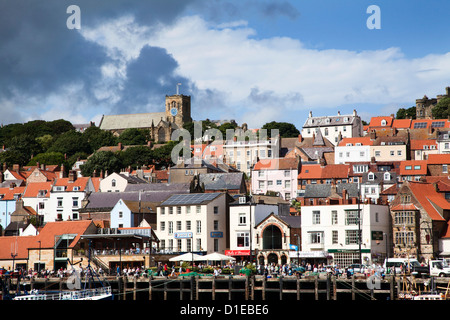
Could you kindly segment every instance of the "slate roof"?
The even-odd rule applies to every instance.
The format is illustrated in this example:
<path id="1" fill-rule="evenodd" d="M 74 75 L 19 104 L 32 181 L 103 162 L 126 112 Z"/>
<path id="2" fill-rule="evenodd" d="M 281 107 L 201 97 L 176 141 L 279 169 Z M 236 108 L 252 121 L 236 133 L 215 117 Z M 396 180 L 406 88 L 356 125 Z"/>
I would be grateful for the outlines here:
<path id="1" fill-rule="evenodd" d="M 330 197 L 333 193 L 332 186 L 331 184 L 310 184 L 305 186 L 305 192 L 303 198 L 326 198 Z M 336 184 L 336 193 L 341 197 L 343 189 L 346 189 L 349 197 L 358 197 L 358 183 L 349 183 L 345 184 Z"/>
<path id="2" fill-rule="evenodd" d="M 156 126 L 161 120 L 166 118 L 165 112 L 157 112 L 155 113 L 126 114 L 116 115 L 104 115 L 101 120 L 99 127 L 103 130 L 122 130 L 130 128 L 150 128 L 152 123 Z"/>
<path id="3" fill-rule="evenodd" d="M 379 184 L 382 182 L 385 184 L 395 184 L 397 181 L 397 174 L 394 172 L 388 172 L 390 176 L 390 179 L 385 180 L 385 173 L 388 173 L 386 172 L 367 172 L 362 174 L 362 184 Z M 374 179 L 373 180 L 369 180 L 369 174 L 373 174 L 374 175 Z"/>
<path id="4" fill-rule="evenodd" d="M 303 128 L 335 126 L 342 125 L 350 125 L 354 123 L 356 118 L 359 118 L 359 116 L 347 115 L 336 115 L 334 116 L 328 116 L 310 117 L 306 120 L 304 126 L 303 124 Z M 344 118 L 348 118 L 348 122 L 344 122 Z M 310 120 L 314 120 L 313 124 L 312 122 L 311 124 Z"/>
<path id="5" fill-rule="evenodd" d="M 240 189 L 244 178 L 244 174 L 240 172 L 234 172 L 232 173 L 214 173 L 200 174 L 199 176 L 200 184 L 204 184 L 206 190 L 226 190 L 230 189 L 232 190 L 236 189 Z"/>

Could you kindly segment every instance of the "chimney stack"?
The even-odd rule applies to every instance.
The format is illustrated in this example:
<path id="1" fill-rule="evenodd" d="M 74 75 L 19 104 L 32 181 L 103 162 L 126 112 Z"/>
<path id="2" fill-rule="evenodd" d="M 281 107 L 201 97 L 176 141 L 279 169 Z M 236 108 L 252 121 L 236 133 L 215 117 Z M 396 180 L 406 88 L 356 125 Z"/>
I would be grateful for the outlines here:
<path id="1" fill-rule="evenodd" d="M 69 174 L 68 179 L 69 177 L 69 182 L 74 182 L 76 179 L 76 175 L 75 171 L 71 170 L 70 169 Z"/>

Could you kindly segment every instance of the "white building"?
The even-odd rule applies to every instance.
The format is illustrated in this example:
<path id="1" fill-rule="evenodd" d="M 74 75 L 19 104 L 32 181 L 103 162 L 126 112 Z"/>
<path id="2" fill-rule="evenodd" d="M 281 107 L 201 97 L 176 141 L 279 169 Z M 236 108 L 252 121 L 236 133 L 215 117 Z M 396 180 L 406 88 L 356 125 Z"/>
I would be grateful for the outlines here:
<path id="1" fill-rule="evenodd" d="M 171 252 L 199 252 L 208 253 L 218 252 L 224 254 L 226 248 L 227 238 L 227 197 L 226 193 L 195 193 L 193 194 L 176 194 L 171 196 L 157 207 L 157 229 L 155 233 L 160 240 L 160 249 Z"/>
<path id="2" fill-rule="evenodd" d="M 390 234 L 389 228 L 390 216 L 388 205 L 364 204 L 342 204 L 338 205 L 324 205 L 302 206 L 301 222 L 302 228 L 302 252 L 323 252 L 333 258 L 332 264 L 339 264 L 342 268 L 353 263 L 359 263 L 359 245 L 358 238 L 359 230 L 361 230 L 361 256 L 364 264 L 371 264 L 375 262 L 383 262 L 386 255 L 386 238 L 384 234 Z M 360 225 L 358 222 L 358 205 L 361 212 L 361 216 Z"/>
<path id="3" fill-rule="evenodd" d="M 371 141 L 370 137 L 359 137 L 355 138 L 343 138 L 338 144 L 335 148 L 335 164 L 344 164 L 350 162 L 370 162 L 371 158 L 370 146 L 373 145 L 373 141 Z"/>
<path id="4" fill-rule="evenodd" d="M 45 205 L 44 222 L 74 220 L 80 220 L 79 209 L 82 208 L 82 201 L 85 197 L 86 193 L 95 192 L 94 186 L 90 177 L 79 177 L 73 172 L 71 172 L 68 178 L 60 178 L 56 179 L 52 186 L 52 188 L 47 202 Z"/>
<path id="5" fill-rule="evenodd" d="M 325 116 L 313 117 L 312 111 L 309 112 L 309 116 L 304 125 L 301 133 L 303 137 L 312 137 L 316 129 L 320 130 L 323 136 L 336 146 L 339 142 L 341 138 L 361 137 L 363 133 L 363 126 L 360 118 L 354 109 L 353 114 L 347 115 L 341 115 L 339 111 L 337 116 Z"/>

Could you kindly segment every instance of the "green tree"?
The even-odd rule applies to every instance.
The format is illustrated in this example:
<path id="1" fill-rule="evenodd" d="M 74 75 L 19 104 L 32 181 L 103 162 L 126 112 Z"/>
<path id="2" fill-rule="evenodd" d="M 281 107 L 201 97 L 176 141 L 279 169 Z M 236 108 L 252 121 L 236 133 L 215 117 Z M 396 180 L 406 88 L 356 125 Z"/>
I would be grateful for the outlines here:
<path id="1" fill-rule="evenodd" d="M 31 166 L 35 166 L 37 163 L 49 165 L 60 165 L 64 163 L 65 159 L 63 154 L 58 152 L 49 152 L 45 153 L 41 153 L 37 155 L 30 160 L 27 165 Z"/>
<path id="2" fill-rule="evenodd" d="M 441 99 L 432 109 L 432 115 L 434 119 L 448 119 L 448 118 L 450 114 L 450 97 L 448 97 Z"/>
<path id="3" fill-rule="evenodd" d="M 94 153 L 87 161 L 84 165 L 81 166 L 81 172 L 83 176 L 92 176 L 94 169 L 98 174 L 103 171 L 107 171 L 109 174 L 113 172 L 119 172 L 124 167 L 119 157 L 114 153 L 110 151 L 100 151 Z"/>
<path id="4" fill-rule="evenodd" d="M 16 164 L 25 165 L 32 157 L 34 155 L 38 154 L 42 152 L 42 148 L 32 135 L 25 134 L 21 134 L 21 135 L 11 138 L 8 144 L 8 151 L 12 152 L 14 155 L 13 157 L 17 160 Z"/>
<path id="5" fill-rule="evenodd" d="M 279 133 L 282 138 L 297 137 L 300 133 L 299 131 L 293 124 L 285 122 L 279 122 L 273 121 L 263 125 L 261 129 L 266 129 L 267 131 L 267 136 L 271 138 L 271 130 L 274 129 L 278 129 Z"/>
<path id="6" fill-rule="evenodd" d="M 396 114 L 396 119 L 407 119 L 409 118 L 416 119 L 416 107 L 414 106 L 406 109 L 404 108 L 399 108 Z"/>
<path id="7" fill-rule="evenodd" d="M 131 167 L 134 169 L 140 167 L 144 165 L 149 165 L 153 163 L 153 152 L 149 147 L 145 146 L 136 146 L 134 147 L 130 147 L 125 150 L 120 152 L 119 156 L 124 167 Z"/>
<path id="8" fill-rule="evenodd" d="M 118 138 L 118 142 L 122 143 L 124 145 L 143 145 L 147 143 L 147 137 L 146 133 L 142 130 L 135 128 L 130 128 L 123 131 Z"/>
<path id="9" fill-rule="evenodd" d="M 82 134 L 74 130 L 68 131 L 60 135 L 53 144 L 48 150 L 48 152 L 59 152 L 63 154 L 67 157 L 71 156 L 78 152 L 82 152 L 91 153 L 92 150 L 86 140 Z"/>
<path id="10" fill-rule="evenodd" d="M 109 131 L 103 130 L 98 127 L 93 126 L 88 128 L 84 131 L 83 136 L 86 140 L 89 145 L 91 150 L 95 151 L 104 146 L 112 146 L 117 145 L 117 138 Z"/>
<path id="11" fill-rule="evenodd" d="M 170 141 L 169 142 L 162 146 L 153 150 L 153 155 L 154 163 L 158 169 L 159 169 L 163 167 L 167 168 L 173 164 L 171 157 L 171 155 L 173 148 L 180 142 Z"/>

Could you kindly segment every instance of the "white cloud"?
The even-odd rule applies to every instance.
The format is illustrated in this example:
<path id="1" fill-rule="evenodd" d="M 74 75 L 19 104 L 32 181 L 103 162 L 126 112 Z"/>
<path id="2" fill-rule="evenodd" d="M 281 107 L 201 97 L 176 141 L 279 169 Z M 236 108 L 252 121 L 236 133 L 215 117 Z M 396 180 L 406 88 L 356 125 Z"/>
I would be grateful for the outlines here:
<path id="1" fill-rule="evenodd" d="M 286 121 L 303 116 L 307 111 L 330 108 L 330 114 L 335 114 L 339 105 L 350 105 L 360 113 L 378 115 L 382 106 L 392 111 L 394 105 L 419 98 L 425 94 L 431 97 L 444 92 L 450 70 L 450 53 L 442 55 L 430 55 L 414 59 L 405 58 L 400 48 L 389 48 L 380 50 L 359 52 L 347 50 L 320 50 L 305 47 L 301 40 L 284 37 L 256 39 L 257 31 L 242 20 L 216 25 L 209 24 L 199 16 L 189 16 L 180 19 L 172 26 L 149 29 L 138 26 L 129 16 L 95 29 L 83 31 L 84 36 L 105 46 L 110 54 L 119 62 L 115 65 L 104 66 L 104 75 L 113 81 L 126 76 L 123 72 L 125 65 L 137 56 L 144 45 L 156 46 L 166 49 L 179 64 L 178 73 L 194 82 L 198 89 L 228 96 L 226 102 L 234 118 L 251 126 L 259 126 L 270 120 Z M 380 104 L 380 109 L 358 110 L 358 104 Z M 255 99 L 255 88 L 259 97 L 268 100 Z M 298 120 L 297 125 L 302 125 L 304 120 Z M 198 102 L 207 106 L 207 101 Z M 209 97 L 205 94 L 198 97 Z"/>

